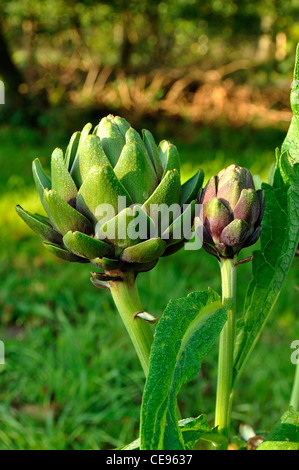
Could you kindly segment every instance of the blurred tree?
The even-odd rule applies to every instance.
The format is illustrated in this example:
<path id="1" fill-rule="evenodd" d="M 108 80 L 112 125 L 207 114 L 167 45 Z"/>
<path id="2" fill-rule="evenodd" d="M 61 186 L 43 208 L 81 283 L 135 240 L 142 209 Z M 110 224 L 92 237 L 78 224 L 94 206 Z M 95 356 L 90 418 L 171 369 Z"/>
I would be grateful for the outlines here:
<path id="1" fill-rule="evenodd" d="M 26 101 L 23 94 L 20 93 L 20 88 L 24 83 L 24 79 L 20 71 L 15 64 L 12 59 L 3 31 L 1 19 L 0 20 L 0 58 L 1 56 L 0 65 L 0 74 L 4 81 L 6 90 L 6 93 L 8 93 L 14 106 L 24 106 Z"/>
<path id="2" fill-rule="evenodd" d="M 205 70 L 218 69 L 226 64 L 250 57 L 254 72 L 254 79 L 258 78 L 260 86 L 276 81 L 280 74 L 290 73 L 293 65 L 293 51 L 299 39 L 299 0 L 241 0 L 209 0 L 204 1 L 190 0 L 102 0 L 96 2 L 89 0 L 18 0 L 0 0 L 0 42 L 1 52 L 0 74 L 19 99 L 23 101 L 20 91 L 26 91 L 41 104 L 46 104 L 48 96 L 51 104 L 65 103 L 83 88 L 88 76 L 88 89 L 92 89 L 91 82 L 95 83 L 101 70 L 112 68 L 108 80 L 116 80 L 120 69 L 127 79 L 159 69 L 175 71 L 171 76 L 179 78 L 192 66 Z M 250 80 L 250 70 L 238 75 L 239 80 Z"/>

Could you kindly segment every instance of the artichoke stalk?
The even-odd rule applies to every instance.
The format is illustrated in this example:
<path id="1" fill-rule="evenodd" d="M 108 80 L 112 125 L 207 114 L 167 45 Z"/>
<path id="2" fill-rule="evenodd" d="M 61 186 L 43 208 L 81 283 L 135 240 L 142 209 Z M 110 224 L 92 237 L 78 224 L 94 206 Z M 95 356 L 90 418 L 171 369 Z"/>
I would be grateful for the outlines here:
<path id="1" fill-rule="evenodd" d="M 33 161 L 33 175 L 41 201 L 47 216 L 29 213 L 20 206 L 16 207 L 17 213 L 43 240 L 44 247 L 63 260 L 82 263 L 92 263 L 101 272 L 93 272 L 91 280 L 95 286 L 109 288 L 146 373 L 152 337 L 150 326 L 141 318 L 154 319 L 148 314 L 143 314 L 135 282 L 136 274 L 153 269 L 160 257 L 171 254 L 183 247 L 192 229 L 187 234 L 182 230 L 187 217 L 193 221 L 196 203 L 203 181 L 203 173 L 200 169 L 192 178 L 182 185 L 180 179 L 180 159 L 176 146 L 164 140 L 157 145 L 153 136 L 148 130 L 143 130 L 142 136 L 123 118 L 109 115 L 100 120 L 99 124 L 92 130 L 92 124 L 86 124 L 81 132 L 74 133 L 64 155 L 61 149 L 55 148 L 51 158 L 51 175 L 46 174 L 38 158 Z M 169 213 L 167 221 L 158 210 L 164 205 L 169 208 L 174 205 L 177 210 Z"/>
<path id="2" fill-rule="evenodd" d="M 265 202 L 264 191 L 255 189 L 253 179 L 249 170 L 233 164 L 219 172 L 208 181 L 200 197 L 201 209 L 200 219 L 202 231 L 203 246 L 206 251 L 218 259 L 220 267 L 222 286 L 222 303 L 227 306 L 227 321 L 220 335 L 219 348 L 215 418 L 215 426 L 229 439 L 230 418 L 233 394 L 233 369 L 235 334 L 236 286 L 236 267 L 239 262 L 235 262 L 240 249 L 253 245 L 259 238 L 262 228 L 261 224 L 264 212 Z"/>

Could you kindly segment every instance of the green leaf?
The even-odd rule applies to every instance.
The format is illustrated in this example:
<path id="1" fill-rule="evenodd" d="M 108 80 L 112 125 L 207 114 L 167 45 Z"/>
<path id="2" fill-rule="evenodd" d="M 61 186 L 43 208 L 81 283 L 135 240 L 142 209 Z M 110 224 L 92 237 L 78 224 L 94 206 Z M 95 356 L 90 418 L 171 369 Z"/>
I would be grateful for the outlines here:
<path id="1" fill-rule="evenodd" d="M 182 385 L 193 379 L 199 371 L 201 362 L 210 349 L 220 333 L 227 318 L 226 309 L 222 304 L 218 294 L 210 289 L 208 291 L 192 293 L 185 298 L 170 301 L 165 310 L 159 322 L 155 332 L 155 337 L 151 352 L 149 374 L 147 379 L 143 397 L 141 417 L 141 450 L 147 450 L 172 449 L 170 450 L 184 449 L 184 441 L 181 430 L 178 425 L 177 404 L 177 396 Z"/>
<path id="2" fill-rule="evenodd" d="M 36 233 L 44 240 L 58 244 L 62 241 L 62 236 L 55 230 L 53 228 L 45 219 L 40 216 L 32 214 L 24 210 L 21 206 L 17 205 L 16 210 L 18 214 L 31 229 Z"/>
<path id="3" fill-rule="evenodd" d="M 266 202 L 264 218 L 262 222 L 261 245 L 261 250 L 255 252 L 252 264 L 253 277 L 249 285 L 245 302 L 243 318 L 238 330 L 235 359 L 235 379 L 238 376 L 248 356 L 255 345 L 268 318 L 276 302 L 293 260 L 295 252 L 299 239 L 299 176 L 293 177 L 299 170 L 299 162 L 295 163 L 288 153 L 284 153 L 278 160 L 273 185 L 263 184 Z M 288 168 L 288 179 L 284 181 L 282 175 L 282 165 Z"/>
<path id="4" fill-rule="evenodd" d="M 224 444 L 227 442 L 226 437 L 219 432 L 217 428 L 211 428 L 207 420 L 206 415 L 202 414 L 196 418 L 189 418 L 179 421 L 179 426 L 182 432 L 184 443 L 185 449 L 189 450 L 193 449 L 195 444 L 201 439 L 218 445 L 220 444 Z"/>
<path id="5" fill-rule="evenodd" d="M 292 263 L 299 240 L 299 105 L 292 103 L 292 107 L 294 114 L 288 133 L 280 151 L 276 151 L 276 167 L 274 172 L 272 185 L 263 183 L 262 187 L 265 191 L 265 211 L 262 223 L 261 244 L 261 249 L 255 252 L 252 264 L 253 277 L 250 283 L 245 301 L 243 319 L 239 324 L 235 352 L 234 378 L 237 379 L 249 355 L 254 347 L 275 304 Z M 299 78 L 299 49 L 297 49 L 297 57 L 294 76 L 296 91 Z"/>
<path id="6" fill-rule="evenodd" d="M 193 450 L 194 446 L 200 439 L 216 444 L 227 443 L 226 437 L 218 432 L 217 428 L 211 428 L 207 420 L 206 415 L 202 414 L 196 418 L 189 418 L 183 419 L 179 421 L 178 425 L 181 431 L 184 442 L 185 449 L 189 450 Z M 140 438 L 139 438 L 122 448 L 117 450 L 139 450 L 140 446 Z"/>
<path id="7" fill-rule="evenodd" d="M 299 43 L 296 52 L 296 58 L 292 86 L 290 99 L 293 115 L 289 129 L 286 137 L 284 142 L 282 146 L 282 152 L 288 150 L 293 158 L 298 161 L 299 159 L 299 95 L 298 97 L 299 89 Z"/>
<path id="8" fill-rule="evenodd" d="M 299 412 L 296 412 L 294 409 L 290 408 L 287 412 L 283 414 L 279 421 L 267 436 L 265 440 L 256 450 L 299 450 Z"/>

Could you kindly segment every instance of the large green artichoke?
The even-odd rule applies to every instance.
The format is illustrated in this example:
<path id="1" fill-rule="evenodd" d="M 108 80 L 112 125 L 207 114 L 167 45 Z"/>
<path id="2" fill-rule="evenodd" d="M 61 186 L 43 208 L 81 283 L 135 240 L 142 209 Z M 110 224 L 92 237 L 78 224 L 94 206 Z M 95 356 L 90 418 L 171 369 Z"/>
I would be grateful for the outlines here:
<path id="1" fill-rule="evenodd" d="M 252 176 L 248 169 L 236 165 L 232 165 L 215 175 L 209 180 L 202 193 L 200 201 L 202 205 L 201 221 L 203 226 L 199 225 L 203 230 L 203 246 L 206 251 L 218 258 L 234 258 L 242 248 L 252 245 L 258 240 L 262 229 L 261 224 L 264 212 L 265 199 L 263 190 L 255 190 L 255 188 Z"/>
<path id="2" fill-rule="evenodd" d="M 51 158 L 51 176 L 47 175 L 37 158 L 33 163 L 33 175 L 42 204 L 48 217 L 29 213 L 19 206 L 15 209 L 28 226 L 41 236 L 47 249 L 64 260 L 75 262 L 89 262 L 104 270 L 106 276 L 111 275 L 118 271 L 145 271 L 151 269 L 157 262 L 160 257 L 171 253 L 183 246 L 186 236 L 174 237 L 175 228 L 182 225 L 183 217 L 188 212 L 191 221 L 194 216 L 196 200 L 203 181 L 203 173 L 200 169 L 191 179 L 181 186 L 180 177 L 180 159 L 176 147 L 167 141 L 163 141 L 157 146 L 151 133 L 147 130 L 143 130 L 142 137 L 125 119 L 109 115 L 101 120 L 91 134 L 92 125 L 87 123 L 81 132 L 76 132 L 72 137 L 64 155 L 61 149 L 55 149 Z M 183 209 L 170 218 L 165 227 L 165 220 L 156 212 L 150 212 L 151 208 L 163 204 L 169 207 L 173 204 L 178 204 Z M 132 227 L 140 224 L 144 227 L 142 235 L 135 230 L 123 230 Z M 113 215 L 101 210 L 106 205 L 114 210 Z"/>

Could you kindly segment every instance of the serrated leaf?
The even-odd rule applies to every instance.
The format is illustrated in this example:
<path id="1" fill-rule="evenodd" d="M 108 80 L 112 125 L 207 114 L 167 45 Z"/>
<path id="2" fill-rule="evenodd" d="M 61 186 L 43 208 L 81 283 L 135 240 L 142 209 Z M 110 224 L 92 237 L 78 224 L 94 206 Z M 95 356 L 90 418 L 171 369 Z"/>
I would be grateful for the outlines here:
<path id="1" fill-rule="evenodd" d="M 270 432 L 266 437 L 264 441 L 256 450 L 299 450 L 299 412 L 296 412 L 294 409 L 290 408 L 287 412 L 283 414 L 279 421 Z"/>
<path id="2" fill-rule="evenodd" d="M 193 379 L 199 371 L 201 361 L 209 351 L 222 329 L 227 319 L 226 309 L 222 304 L 218 294 L 210 289 L 208 291 L 191 293 L 185 298 L 170 301 L 165 310 L 156 328 L 154 341 L 151 351 L 149 375 L 147 379 L 143 397 L 141 417 L 141 450 L 148 450 L 173 450 L 184 449 L 184 442 L 182 431 L 178 425 L 177 404 L 177 396 L 182 385 Z"/>
<path id="3" fill-rule="evenodd" d="M 217 428 L 211 428 L 207 420 L 206 415 L 202 414 L 196 418 L 189 418 L 179 421 L 179 426 L 182 432 L 183 437 L 184 441 L 184 445 L 185 449 L 189 450 L 193 449 L 195 444 L 200 440 L 204 440 L 218 445 L 227 443 L 226 437 L 219 432 Z"/>
<path id="4" fill-rule="evenodd" d="M 292 105 L 294 114 L 288 133 L 282 147 L 282 152 L 276 151 L 276 166 L 273 177 L 273 185 L 263 183 L 262 187 L 265 191 L 265 211 L 262 223 L 261 244 L 261 249 L 254 253 L 252 265 L 253 277 L 249 286 L 245 302 L 243 318 L 239 325 L 235 353 L 234 378 L 237 379 L 250 353 L 254 347 L 269 316 L 276 302 L 293 260 L 299 239 L 299 107 Z M 295 81 L 299 79 L 299 49 L 297 49 L 297 58 L 294 77 Z"/>
<path id="5" fill-rule="evenodd" d="M 207 420 L 206 415 L 202 414 L 196 418 L 189 418 L 183 419 L 179 421 L 178 425 L 181 431 L 184 442 L 184 446 L 186 450 L 193 450 L 194 446 L 200 439 L 219 445 L 227 442 L 226 437 L 222 435 L 218 432 L 217 428 L 211 428 Z M 139 450 L 140 446 L 140 438 L 139 438 L 122 448 L 117 450 Z"/>

